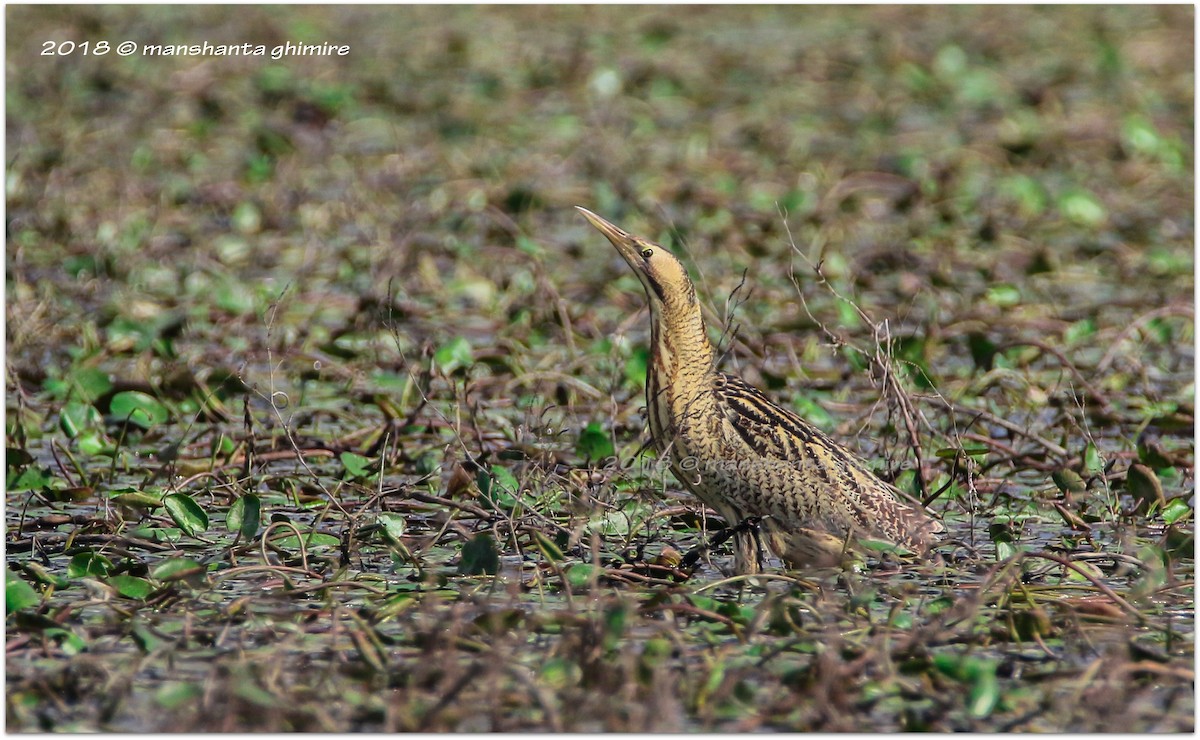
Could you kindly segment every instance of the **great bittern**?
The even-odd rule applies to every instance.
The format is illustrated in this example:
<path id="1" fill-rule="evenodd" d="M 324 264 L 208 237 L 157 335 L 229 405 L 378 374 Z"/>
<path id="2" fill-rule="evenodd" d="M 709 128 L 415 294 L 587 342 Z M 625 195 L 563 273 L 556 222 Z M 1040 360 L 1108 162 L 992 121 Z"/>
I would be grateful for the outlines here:
<path id="1" fill-rule="evenodd" d="M 582 207 L 576 208 L 610 241 L 637 276 L 645 289 L 651 313 L 651 355 L 645 387 L 650 432 L 661 457 L 667 459 L 676 478 L 734 528 L 735 568 L 740 573 L 756 573 L 762 566 L 757 540 L 761 532 L 769 549 L 793 567 L 836 565 L 858 538 L 885 540 L 919 554 L 928 550 L 931 536 L 944 528 L 920 508 L 900 502 L 894 489 L 871 472 L 861 460 L 793 412 L 780 407 L 744 381 L 718 370 L 693 284 L 681 262 L 666 249 L 627 232 Z M 757 529 L 742 524 L 757 521 Z"/>

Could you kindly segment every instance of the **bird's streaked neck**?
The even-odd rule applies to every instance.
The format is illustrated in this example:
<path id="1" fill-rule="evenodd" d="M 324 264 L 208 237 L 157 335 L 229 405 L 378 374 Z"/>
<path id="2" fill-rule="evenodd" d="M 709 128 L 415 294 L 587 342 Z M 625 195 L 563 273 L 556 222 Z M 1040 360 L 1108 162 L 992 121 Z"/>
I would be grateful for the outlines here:
<path id="1" fill-rule="evenodd" d="M 671 378 L 700 375 L 709 372 L 714 365 L 715 353 L 708 339 L 699 304 L 692 289 L 686 295 L 668 296 L 663 300 L 647 291 L 651 314 L 651 344 L 652 360 Z"/>

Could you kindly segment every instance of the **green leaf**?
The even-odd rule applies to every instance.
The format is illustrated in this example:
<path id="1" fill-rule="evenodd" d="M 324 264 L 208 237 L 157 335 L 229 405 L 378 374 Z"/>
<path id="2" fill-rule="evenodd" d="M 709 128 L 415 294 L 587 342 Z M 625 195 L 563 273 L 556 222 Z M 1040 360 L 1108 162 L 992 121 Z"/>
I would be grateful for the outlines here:
<path id="1" fill-rule="evenodd" d="M 523 235 L 519 235 L 516 239 L 516 247 L 525 254 L 535 258 L 539 258 L 545 256 L 545 249 L 535 241 Z"/>
<path id="2" fill-rule="evenodd" d="M 70 580 L 62 576 L 50 572 L 46 567 L 35 561 L 29 560 L 22 564 L 23 570 L 37 582 L 57 588 L 65 588 L 70 586 Z"/>
<path id="3" fill-rule="evenodd" d="M 237 231 L 243 234 L 254 234 L 261 230 L 262 222 L 262 215 L 258 208 L 253 202 L 244 201 L 236 205 L 231 215 L 231 223 Z"/>
<path id="4" fill-rule="evenodd" d="M 969 350 L 976 369 L 987 371 L 992 369 L 997 349 L 996 345 L 984 334 L 980 332 L 971 332 L 967 338 Z"/>
<path id="5" fill-rule="evenodd" d="M 370 458 L 348 451 L 340 454 L 339 458 L 350 478 L 366 478 L 373 474 L 372 464 L 373 462 Z"/>
<path id="6" fill-rule="evenodd" d="M 1128 468 L 1126 480 L 1126 487 L 1131 496 L 1138 501 L 1138 507 L 1144 511 L 1149 511 L 1151 507 L 1162 507 L 1166 501 L 1162 485 L 1154 471 L 1150 468 L 1139 463 L 1135 463 Z"/>
<path id="7" fill-rule="evenodd" d="M 167 711 L 181 711 L 195 705 L 204 694 L 204 688 L 199 683 L 179 682 L 166 682 L 155 692 L 154 700 L 161 708 Z"/>
<path id="8" fill-rule="evenodd" d="M 1064 333 L 1064 340 L 1069 344 L 1092 337 L 1097 331 L 1097 326 L 1094 320 L 1090 318 L 1085 318 L 1071 324 Z"/>
<path id="9" fill-rule="evenodd" d="M 800 394 L 792 398 L 792 406 L 805 420 L 822 429 L 830 429 L 835 424 L 832 416 L 813 398 L 804 394 Z"/>
<path id="10" fill-rule="evenodd" d="M 431 450 L 423 453 L 417 458 L 416 465 L 416 472 L 422 476 L 431 476 L 440 472 L 442 459 L 441 455 L 437 452 Z"/>
<path id="11" fill-rule="evenodd" d="M 457 572 L 464 575 L 496 574 L 499 569 L 499 556 L 494 543 L 490 535 L 485 532 L 477 534 L 472 540 L 464 544 L 460 561 Z"/>
<path id="12" fill-rule="evenodd" d="M 91 403 L 110 391 L 113 387 L 108 374 L 96 368 L 80 368 L 71 372 L 67 378 L 71 392 L 72 397 L 86 403 Z"/>
<path id="13" fill-rule="evenodd" d="M 616 453 L 611 439 L 598 422 L 590 422 L 581 433 L 576 448 L 577 454 L 587 460 L 598 461 L 610 458 Z"/>
<path id="14" fill-rule="evenodd" d="M 884 540 L 861 537 L 856 539 L 858 544 L 868 551 L 906 556 L 912 555 L 913 553 L 901 545 Z"/>
<path id="15" fill-rule="evenodd" d="M 998 704 L 1000 697 L 1000 685 L 995 673 L 995 665 L 990 672 L 980 673 L 972 683 L 968 698 L 968 711 L 974 718 L 984 718 L 990 716 Z"/>
<path id="16" fill-rule="evenodd" d="M 434 360 L 440 369 L 447 374 L 451 374 L 459 369 L 470 366 L 474 363 L 474 359 L 471 346 L 463 336 L 457 336 L 441 347 L 434 353 Z"/>
<path id="17" fill-rule="evenodd" d="M 576 662 L 560 657 L 551 657 L 543 662 L 539 670 L 539 683 L 555 691 L 559 691 L 568 687 L 578 684 L 582 676 L 582 670 Z"/>
<path id="18" fill-rule="evenodd" d="M 145 600 L 155 589 L 154 585 L 149 581 L 143 578 L 123 574 L 114 576 L 108 579 L 108 583 L 116 588 L 119 594 L 127 598 L 138 600 Z"/>
<path id="19" fill-rule="evenodd" d="M 1002 308 L 1008 308 L 1018 305 L 1021 301 L 1021 294 L 1019 288 L 1013 285 L 1002 283 L 989 287 L 986 293 L 986 300 L 996 306 Z"/>
<path id="20" fill-rule="evenodd" d="M 83 552 L 75 555 L 68 564 L 67 571 L 68 578 L 94 577 L 101 578 L 107 576 L 113 567 L 113 563 L 104 556 L 94 552 Z"/>
<path id="21" fill-rule="evenodd" d="M 103 422 L 102 418 L 93 405 L 73 401 L 65 404 L 60 411 L 59 420 L 60 427 L 67 437 L 73 439 L 77 437 L 85 430 L 100 426 Z"/>
<path id="22" fill-rule="evenodd" d="M 1097 447 L 1092 443 L 1088 443 L 1084 455 L 1084 467 L 1085 471 L 1091 474 L 1097 474 L 1103 472 L 1104 465 Z"/>
<path id="23" fill-rule="evenodd" d="M 998 704 L 1000 696 L 1000 687 L 996 675 L 997 661 L 969 656 L 960 656 L 949 654 L 934 655 L 932 662 L 937 669 L 956 680 L 970 685 L 967 703 L 968 712 L 974 717 L 981 718 L 989 716 Z"/>
<path id="24" fill-rule="evenodd" d="M 124 507 L 128 507 L 136 512 L 142 510 L 151 510 L 159 507 L 163 505 L 161 498 L 144 492 L 134 491 L 135 492 L 120 493 L 111 497 L 112 502 Z"/>
<path id="25" fill-rule="evenodd" d="M 627 382 L 632 387 L 641 388 L 645 386 L 650 358 L 650 352 L 648 347 L 638 347 L 632 351 L 624 364 L 624 375 Z"/>
<path id="26" fill-rule="evenodd" d="M 188 579 L 206 572 L 205 566 L 190 558 L 170 558 L 154 566 L 150 573 L 151 578 L 159 582 L 170 582 Z"/>
<path id="27" fill-rule="evenodd" d="M 516 504 L 516 498 L 511 491 L 506 489 L 494 473 L 487 469 L 480 468 L 476 474 L 476 483 L 483 501 L 491 508 L 498 510 L 512 510 Z M 499 467 L 493 465 L 494 469 Z"/>
<path id="28" fill-rule="evenodd" d="M 227 527 L 229 531 L 240 534 L 243 540 L 250 540 L 256 535 L 260 525 L 261 505 L 259 497 L 252 493 L 245 493 L 232 504 L 227 514 Z"/>
<path id="29" fill-rule="evenodd" d="M 535 529 L 533 532 L 535 543 L 538 549 L 545 558 L 552 561 L 562 561 L 565 557 L 563 553 L 556 543 L 540 531 Z"/>
<path id="30" fill-rule="evenodd" d="M 1008 198 L 1016 202 L 1024 216 L 1036 216 L 1044 212 L 1049 203 L 1049 196 L 1042 184 L 1033 178 L 1025 175 L 1019 175 L 1005 179 L 1001 182 L 1000 189 Z"/>
<path id="31" fill-rule="evenodd" d="M 164 423 L 169 420 L 169 413 L 164 405 L 148 394 L 138 391 L 124 391 L 113 396 L 110 405 L 110 413 L 115 417 L 120 420 L 129 422 L 144 429 L 149 429 L 156 425 Z"/>
<path id="32" fill-rule="evenodd" d="M 19 575 L 6 568 L 6 614 L 11 614 L 16 611 L 37 605 L 40 601 L 40 597 L 37 591 Z"/>
<path id="33" fill-rule="evenodd" d="M 847 329 L 854 329 L 859 328 L 862 324 L 862 319 L 858 310 L 851 302 L 844 300 L 840 300 L 835 303 L 838 316 L 838 326 Z"/>
<path id="34" fill-rule="evenodd" d="M 1091 193 L 1082 189 L 1072 189 L 1063 194 L 1059 199 L 1057 205 L 1059 210 L 1068 220 L 1083 226 L 1099 226 L 1107 219 L 1107 212 L 1099 200 Z"/>
<path id="35" fill-rule="evenodd" d="M 394 544 L 398 544 L 405 532 L 406 528 L 406 520 L 402 515 L 388 512 L 378 514 L 376 520 L 382 528 L 386 538 Z"/>
<path id="36" fill-rule="evenodd" d="M 312 531 L 304 535 L 302 539 L 293 535 L 277 540 L 273 540 L 275 545 L 284 549 L 299 549 L 302 540 L 306 550 L 311 550 L 316 548 L 339 547 L 342 540 L 336 536 L 324 533 Z"/>
<path id="37" fill-rule="evenodd" d="M 495 483 L 508 492 L 515 494 L 520 491 L 520 484 L 514 475 L 505 467 L 498 465 L 492 465 L 490 469 Z"/>
<path id="38" fill-rule="evenodd" d="M 110 457 L 115 454 L 115 449 L 113 445 L 101 431 L 97 430 L 89 430 L 84 432 L 76 439 L 76 443 L 80 451 L 89 456 L 105 455 Z"/>
<path id="39" fill-rule="evenodd" d="M 163 498 L 163 504 L 177 526 L 187 534 L 193 537 L 198 537 L 207 530 L 209 523 L 208 516 L 204 511 L 191 497 L 181 493 L 169 494 Z"/>
<path id="40" fill-rule="evenodd" d="M 583 589 L 588 587 L 592 581 L 594 576 L 598 573 L 597 567 L 590 563 L 576 563 L 569 568 L 565 574 L 567 582 L 573 589 Z"/>
<path id="41" fill-rule="evenodd" d="M 74 656 L 86 650 L 87 644 L 81 637 L 72 631 L 67 629 L 55 627 L 45 629 L 43 633 L 46 637 L 56 640 L 59 644 L 60 649 L 68 656 Z"/>
<path id="42" fill-rule="evenodd" d="M 1174 524 L 1192 514 L 1192 508 L 1188 503 L 1186 499 L 1181 497 L 1173 499 L 1167 504 L 1162 513 L 1163 519 L 1167 524 Z"/>
<path id="43" fill-rule="evenodd" d="M 53 478 L 52 474 L 48 468 L 30 467 L 7 481 L 7 492 L 16 492 L 41 489 L 49 485 Z"/>
<path id="44" fill-rule="evenodd" d="M 1086 490 L 1086 483 L 1075 471 L 1064 468 L 1065 469 L 1056 470 L 1051 473 L 1051 477 L 1056 486 L 1064 493 L 1080 493 Z"/>

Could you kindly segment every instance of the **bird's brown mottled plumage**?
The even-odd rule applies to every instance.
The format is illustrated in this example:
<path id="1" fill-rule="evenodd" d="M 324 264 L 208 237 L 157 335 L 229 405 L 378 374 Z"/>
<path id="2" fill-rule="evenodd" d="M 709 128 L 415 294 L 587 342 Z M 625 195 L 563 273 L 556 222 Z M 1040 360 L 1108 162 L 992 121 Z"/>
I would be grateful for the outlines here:
<path id="1" fill-rule="evenodd" d="M 647 374 L 646 398 L 649 424 L 654 443 L 681 483 L 733 527 L 749 517 L 760 517 L 767 546 L 788 563 L 796 566 L 835 565 L 856 537 L 882 539 L 922 554 L 943 526 L 920 509 L 900 502 L 890 486 L 871 473 L 864 463 L 796 414 L 777 405 L 742 380 L 718 370 L 693 285 L 681 263 L 665 249 L 626 232 L 580 206 L 581 213 L 612 243 L 644 285 L 651 312 L 651 360 Z M 752 530 L 735 534 L 736 569 L 741 573 L 757 572 L 761 564 Z"/>

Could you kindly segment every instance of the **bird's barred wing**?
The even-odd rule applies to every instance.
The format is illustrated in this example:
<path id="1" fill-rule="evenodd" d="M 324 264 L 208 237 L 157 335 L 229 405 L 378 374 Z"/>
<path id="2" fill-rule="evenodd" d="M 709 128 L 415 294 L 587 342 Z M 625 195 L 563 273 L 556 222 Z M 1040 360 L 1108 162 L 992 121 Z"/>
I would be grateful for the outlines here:
<path id="1" fill-rule="evenodd" d="M 774 476 L 786 490 L 789 515 L 800 521 L 824 522 L 872 534 L 881 534 L 891 540 L 918 550 L 925 549 L 930 535 L 942 530 L 940 523 L 919 510 L 898 501 L 894 489 L 871 472 L 862 461 L 796 414 L 773 403 L 759 391 L 735 376 L 718 374 L 714 389 L 725 415 L 722 426 L 723 441 L 737 457 L 760 460 L 764 464 L 783 463 L 792 475 Z"/>

